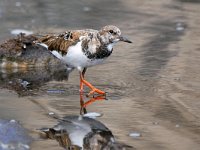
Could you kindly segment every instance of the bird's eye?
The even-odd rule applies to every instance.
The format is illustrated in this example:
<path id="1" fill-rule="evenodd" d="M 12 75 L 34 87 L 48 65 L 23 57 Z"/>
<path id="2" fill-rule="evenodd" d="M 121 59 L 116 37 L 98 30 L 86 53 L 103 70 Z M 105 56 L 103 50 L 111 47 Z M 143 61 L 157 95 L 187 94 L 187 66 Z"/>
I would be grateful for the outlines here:
<path id="1" fill-rule="evenodd" d="M 114 30 L 109 30 L 109 34 L 110 32 L 112 35 L 113 31 Z"/>

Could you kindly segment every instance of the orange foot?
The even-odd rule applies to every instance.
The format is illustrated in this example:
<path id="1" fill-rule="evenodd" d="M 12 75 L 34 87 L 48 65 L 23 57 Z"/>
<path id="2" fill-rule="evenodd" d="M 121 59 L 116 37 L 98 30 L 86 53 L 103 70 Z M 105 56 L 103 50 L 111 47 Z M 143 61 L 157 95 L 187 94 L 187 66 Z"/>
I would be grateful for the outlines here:
<path id="1" fill-rule="evenodd" d="M 88 97 L 93 94 L 96 93 L 97 93 L 101 95 L 105 95 L 107 94 L 103 91 L 94 87 L 94 86 L 84 79 L 82 73 L 80 73 L 80 92 L 83 93 L 83 86 L 84 84 L 90 88 L 91 90 L 86 96 Z"/>

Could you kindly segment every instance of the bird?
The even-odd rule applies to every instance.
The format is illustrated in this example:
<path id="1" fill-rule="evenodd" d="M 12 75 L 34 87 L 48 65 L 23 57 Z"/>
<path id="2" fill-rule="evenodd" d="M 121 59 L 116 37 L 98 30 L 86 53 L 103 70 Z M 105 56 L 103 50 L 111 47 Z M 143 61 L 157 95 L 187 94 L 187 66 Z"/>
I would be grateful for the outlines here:
<path id="1" fill-rule="evenodd" d="M 44 35 L 40 37 L 34 42 L 43 46 L 47 48 L 54 55 L 63 62 L 64 62 L 69 70 L 78 69 L 80 76 L 80 92 L 84 92 L 84 84 L 90 88 L 90 92 L 86 95 L 89 96 L 95 93 L 102 95 L 106 95 L 105 92 L 97 88 L 85 79 L 85 75 L 87 68 L 100 64 L 105 60 L 111 55 L 113 51 L 113 47 L 117 42 L 121 41 L 129 43 L 133 43 L 130 40 L 123 36 L 122 36 L 121 32 L 119 28 L 113 25 L 107 25 L 98 30 L 91 29 L 73 30 L 68 30 L 60 34 L 56 34 Z"/>

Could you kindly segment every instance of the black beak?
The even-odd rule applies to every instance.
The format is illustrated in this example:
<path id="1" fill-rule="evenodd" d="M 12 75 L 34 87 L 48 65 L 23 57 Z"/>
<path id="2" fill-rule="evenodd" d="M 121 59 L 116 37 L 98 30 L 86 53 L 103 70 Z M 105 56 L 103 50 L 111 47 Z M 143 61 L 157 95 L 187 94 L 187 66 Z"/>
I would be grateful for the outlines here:
<path id="1" fill-rule="evenodd" d="M 119 39 L 121 41 L 129 43 L 132 43 L 132 41 L 128 40 L 126 37 L 120 36 Z"/>

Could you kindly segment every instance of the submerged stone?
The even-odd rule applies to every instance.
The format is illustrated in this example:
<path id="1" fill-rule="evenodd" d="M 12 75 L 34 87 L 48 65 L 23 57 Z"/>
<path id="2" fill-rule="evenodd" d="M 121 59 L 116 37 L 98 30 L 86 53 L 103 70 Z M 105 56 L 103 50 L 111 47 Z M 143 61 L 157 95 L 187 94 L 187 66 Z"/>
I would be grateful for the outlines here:
<path id="1" fill-rule="evenodd" d="M 30 146 L 29 146 L 32 140 L 32 139 L 27 133 L 26 129 L 25 129 L 15 120 L 4 120 L 0 119 L 0 150 L 26 150 L 30 149 Z"/>

